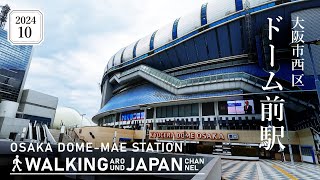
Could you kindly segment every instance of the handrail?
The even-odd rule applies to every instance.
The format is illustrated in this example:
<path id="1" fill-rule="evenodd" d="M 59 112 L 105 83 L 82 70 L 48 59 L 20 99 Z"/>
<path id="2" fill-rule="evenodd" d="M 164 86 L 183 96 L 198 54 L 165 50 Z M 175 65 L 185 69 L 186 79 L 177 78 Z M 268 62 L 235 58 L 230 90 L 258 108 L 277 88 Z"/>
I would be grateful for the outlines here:
<path id="1" fill-rule="evenodd" d="M 52 144 L 57 144 L 57 142 L 55 140 L 48 127 L 45 123 L 42 127 L 44 128 L 47 138 L 47 141 Z"/>
<path id="2" fill-rule="evenodd" d="M 218 91 L 215 87 L 210 85 L 216 83 L 220 83 L 234 81 L 241 81 L 247 84 L 251 85 L 257 90 L 263 91 L 262 86 L 267 84 L 267 81 L 258 77 L 252 75 L 244 72 L 238 72 L 219 74 L 197 77 L 181 80 L 177 78 L 166 73 L 145 65 L 140 65 L 136 67 L 128 70 L 122 73 L 118 73 L 117 77 L 113 76 L 110 80 L 111 83 L 114 80 L 121 83 L 121 79 L 127 77 L 126 81 L 137 77 L 138 76 L 144 78 L 150 82 L 159 86 L 164 89 L 165 89 L 174 94 L 180 94 L 178 95 L 193 93 L 198 93 L 194 91 L 187 88 L 189 87 L 203 85 L 207 85 L 211 86 L 205 91 Z M 309 104 L 296 98 L 280 92 L 282 96 L 286 97 L 291 100 L 299 103 L 305 106 L 315 108 L 314 105 Z M 167 84 L 169 86 L 164 86 L 156 82 L 156 79 L 163 83 Z M 246 87 L 238 84 L 235 88 L 242 89 Z M 290 89 L 283 87 L 283 91 L 290 91 Z M 221 87 L 220 90 L 227 90 L 223 87 Z M 154 80 L 150 80 L 150 76 L 154 78 Z M 272 86 L 277 85 L 272 82 L 271 84 Z M 198 90 L 198 92 L 204 92 L 204 90 Z M 270 91 L 274 92 L 277 90 L 272 90 Z"/>

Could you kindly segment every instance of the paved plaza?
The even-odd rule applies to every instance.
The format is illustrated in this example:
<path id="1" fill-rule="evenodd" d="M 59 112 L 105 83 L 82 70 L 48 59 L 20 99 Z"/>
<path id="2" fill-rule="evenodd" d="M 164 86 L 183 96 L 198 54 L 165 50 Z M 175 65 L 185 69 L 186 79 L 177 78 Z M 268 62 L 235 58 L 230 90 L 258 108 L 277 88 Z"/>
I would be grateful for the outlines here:
<path id="1" fill-rule="evenodd" d="M 318 165 L 310 164 L 306 163 L 296 162 L 294 168 L 292 167 L 290 162 L 284 162 L 271 160 L 249 161 L 226 160 L 222 160 L 222 175 L 223 179 L 231 180 L 238 179 L 259 179 L 259 180 L 263 179 L 267 180 L 274 179 L 278 180 L 291 179 L 315 180 L 320 179 L 320 166 Z"/>

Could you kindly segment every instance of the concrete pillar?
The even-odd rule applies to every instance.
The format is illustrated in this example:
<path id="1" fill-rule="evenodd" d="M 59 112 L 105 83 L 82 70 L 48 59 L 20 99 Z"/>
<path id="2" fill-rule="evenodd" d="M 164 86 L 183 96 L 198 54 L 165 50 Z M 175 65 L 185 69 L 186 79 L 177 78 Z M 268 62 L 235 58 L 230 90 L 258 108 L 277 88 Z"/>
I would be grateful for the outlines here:
<path id="1" fill-rule="evenodd" d="M 122 113 L 120 113 L 120 117 L 118 123 L 118 127 L 120 130 L 120 125 Z"/>
<path id="2" fill-rule="evenodd" d="M 115 118 L 113 120 L 113 128 L 115 128 L 116 121 L 117 117 L 117 114 L 115 114 Z M 120 115 L 119 119 L 121 119 L 121 112 Z"/>
<path id="3" fill-rule="evenodd" d="M 199 117 L 200 119 L 199 130 L 203 130 L 203 126 L 202 115 L 202 103 L 199 103 Z"/>
<path id="4" fill-rule="evenodd" d="M 219 113 L 218 102 L 214 102 L 214 109 L 216 120 L 217 120 L 216 125 L 216 130 L 220 130 L 219 121 L 218 117 L 219 119 Z"/>
<path id="5" fill-rule="evenodd" d="M 145 142 L 146 132 L 146 112 L 147 108 L 144 108 L 144 118 L 143 122 L 144 120 L 143 129 L 143 133 L 144 131 L 143 136 L 142 142 Z"/>
<path id="6" fill-rule="evenodd" d="M 153 117 L 153 130 L 157 130 L 156 116 L 156 109 L 154 106 Z"/>
<path id="7" fill-rule="evenodd" d="M 300 161 L 303 162 L 302 155 L 301 145 L 299 145 L 299 151 L 300 157 Z"/>
<path id="8" fill-rule="evenodd" d="M 318 156 L 317 156 L 316 152 L 317 152 L 315 147 L 313 147 L 313 150 L 315 158 L 315 164 L 319 164 Z"/>
<path id="9" fill-rule="evenodd" d="M 16 116 L 17 111 L 18 109 L 19 103 L 11 101 L 6 100 L 2 100 L 0 103 L 0 116 L 4 117 L 15 118 Z"/>

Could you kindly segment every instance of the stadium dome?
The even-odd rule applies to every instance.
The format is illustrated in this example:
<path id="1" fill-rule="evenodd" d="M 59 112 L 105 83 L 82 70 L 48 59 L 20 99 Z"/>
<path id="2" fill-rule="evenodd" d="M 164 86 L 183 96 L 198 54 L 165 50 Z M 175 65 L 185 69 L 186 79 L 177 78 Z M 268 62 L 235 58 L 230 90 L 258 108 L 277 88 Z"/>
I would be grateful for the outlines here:
<path id="1" fill-rule="evenodd" d="M 53 128 L 60 128 L 60 127 L 62 123 L 68 127 L 73 127 L 78 126 L 76 127 L 87 126 L 91 126 L 92 124 L 91 120 L 90 120 L 85 117 L 82 118 L 81 114 L 76 110 L 72 108 L 64 107 L 57 107 L 55 118 L 53 124 Z"/>
<path id="2" fill-rule="evenodd" d="M 193 11 L 186 15 L 157 30 L 142 38 L 119 50 L 109 59 L 108 63 L 105 68 L 105 72 L 106 72 L 113 67 L 128 64 L 128 61 L 138 61 L 147 57 L 151 54 L 156 53 L 166 48 L 169 43 L 175 44 L 182 39 L 186 39 L 191 36 L 193 31 L 200 31 L 207 28 L 206 26 L 210 26 L 211 23 L 222 21 L 225 17 L 240 11 L 243 11 L 245 6 L 254 7 L 258 5 L 269 3 L 274 0 L 235 0 L 237 1 L 231 0 L 222 1 L 218 0 L 213 0 L 198 7 Z"/>
<path id="3" fill-rule="evenodd" d="M 181 117 L 190 115 L 190 106 L 195 102 L 203 99 L 232 96 L 236 97 L 236 94 L 265 93 L 261 88 L 269 78 L 270 62 L 270 50 L 266 27 L 269 18 L 282 17 L 286 19 L 277 25 L 281 31 L 275 33 L 272 43 L 278 49 L 277 62 L 275 77 L 285 83 L 286 89 L 293 89 L 292 69 L 291 65 L 292 55 L 285 53 L 293 51 L 289 44 L 292 40 L 290 36 L 292 27 L 291 18 L 304 16 L 309 22 L 304 24 L 309 26 L 309 34 L 305 38 L 309 41 L 319 39 L 319 32 L 314 26 L 320 24 L 320 22 L 313 21 L 310 17 L 318 17 L 320 1 L 289 1 L 267 0 L 213 0 L 198 7 L 192 12 L 173 21 L 168 25 L 151 32 L 147 35 L 118 50 L 109 60 L 102 76 L 100 87 L 102 97 L 100 109 L 92 120 L 99 125 L 107 126 L 126 125 L 131 123 L 128 119 L 137 120 L 141 115 L 140 110 L 144 107 L 150 107 L 157 110 L 154 118 L 154 112 L 149 112 L 149 120 L 158 118 L 161 127 L 170 117 Z M 314 90 L 313 67 L 320 68 L 319 64 L 312 65 L 309 54 L 304 56 L 306 64 L 304 71 L 306 75 L 303 86 L 293 87 L 302 90 Z M 172 107 L 167 104 L 175 104 L 174 108 L 181 104 L 186 104 L 189 100 L 188 107 L 182 107 L 183 114 L 173 115 Z M 195 112 L 201 111 L 201 108 L 195 108 Z M 296 105 L 293 111 L 297 112 Z M 227 100 L 222 103 L 228 104 Z M 239 99 L 243 99 L 242 95 Z M 257 102 L 261 99 L 257 98 Z"/>

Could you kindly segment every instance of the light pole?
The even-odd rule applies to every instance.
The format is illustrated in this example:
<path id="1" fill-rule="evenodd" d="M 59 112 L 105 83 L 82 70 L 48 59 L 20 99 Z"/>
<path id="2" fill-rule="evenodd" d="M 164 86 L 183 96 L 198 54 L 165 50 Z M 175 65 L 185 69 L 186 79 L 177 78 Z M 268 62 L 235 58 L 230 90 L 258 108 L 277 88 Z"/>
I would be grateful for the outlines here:
<path id="1" fill-rule="evenodd" d="M 87 115 L 85 114 L 80 114 L 82 118 L 81 121 L 81 128 L 83 125 L 83 116 Z"/>

